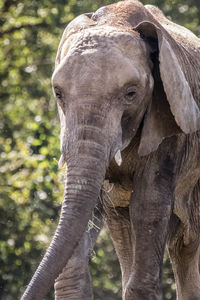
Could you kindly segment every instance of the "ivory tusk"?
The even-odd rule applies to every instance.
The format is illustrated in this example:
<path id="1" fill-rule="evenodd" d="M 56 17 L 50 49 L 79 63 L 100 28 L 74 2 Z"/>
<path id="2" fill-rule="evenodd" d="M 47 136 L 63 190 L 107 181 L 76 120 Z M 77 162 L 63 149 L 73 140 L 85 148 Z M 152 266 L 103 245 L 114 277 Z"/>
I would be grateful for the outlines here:
<path id="1" fill-rule="evenodd" d="M 118 166 L 120 166 L 122 163 L 121 151 L 119 150 L 118 150 L 115 155 L 115 160 Z"/>
<path id="2" fill-rule="evenodd" d="M 65 159 L 63 155 L 62 153 L 58 162 L 58 168 L 61 169 L 65 164 Z"/>

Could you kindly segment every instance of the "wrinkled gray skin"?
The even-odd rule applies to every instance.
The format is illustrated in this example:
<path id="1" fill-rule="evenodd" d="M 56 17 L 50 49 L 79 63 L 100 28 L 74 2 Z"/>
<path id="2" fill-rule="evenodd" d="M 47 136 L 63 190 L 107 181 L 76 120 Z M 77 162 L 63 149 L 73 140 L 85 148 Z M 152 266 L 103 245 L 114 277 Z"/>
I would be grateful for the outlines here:
<path id="1" fill-rule="evenodd" d="M 171 259 L 177 286 L 177 300 L 200 300 L 199 253 L 200 212 L 199 206 L 200 150 L 200 113 L 199 109 L 200 97 L 200 40 L 189 31 L 167 20 L 158 9 L 152 6 L 143 6 L 140 2 L 128 0 L 102 8 L 93 14 L 82 15 L 69 24 L 64 33 L 59 48 L 52 83 L 57 100 L 61 122 L 61 154 L 60 164 L 67 163 L 67 176 L 60 220 L 53 240 L 22 298 L 24 300 L 42 300 L 60 273 L 55 285 L 56 299 L 92 299 L 92 294 L 89 286 L 88 256 L 98 234 L 95 230 L 88 232 L 87 225 L 101 191 L 101 205 L 104 210 L 105 218 L 119 258 L 122 272 L 123 300 L 162 300 L 161 286 L 163 253 L 167 243 Z M 116 153 L 120 165 L 120 155 L 118 150 L 122 150 L 122 163 L 119 167 L 113 159 Z M 102 220 L 99 215 L 94 222 L 100 229 Z"/>

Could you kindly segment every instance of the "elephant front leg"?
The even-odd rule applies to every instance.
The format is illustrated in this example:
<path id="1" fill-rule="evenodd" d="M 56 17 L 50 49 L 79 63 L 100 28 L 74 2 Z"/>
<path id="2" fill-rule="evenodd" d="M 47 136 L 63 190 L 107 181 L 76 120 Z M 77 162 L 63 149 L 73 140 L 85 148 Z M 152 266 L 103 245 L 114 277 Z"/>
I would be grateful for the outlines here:
<path id="1" fill-rule="evenodd" d="M 185 243 L 184 238 L 184 227 L 180 220 L 175 216 L 173 216 L 171 224 L 172 230 L 168 243 L 168 247 L 173 269 L 176 283 L 177 296 L 177 300 L 200 300 L 200 285 L 199 262 L 199 256 L 200 252 L 199 241 L 199 237 L 193 234 L 192 232 L 191 239 L 188 244 Z"/>
<path id="2" fill-rule="evenodd" d="M 105 221 L 108 228 L 119 260 L 122 274 L 122 283 L 123 295 L 127 283 L 131 273 L 132 265 L 133 254 L 132 243 L 131 229 L 129 215 L 129 207 L 106 207 L 105 212 Z"/>
<path id="3" fill-rule="evenodd" d="M 134 251 L 133 265 L 132 274 L 127 283 L 124 300 L 162 300 L 162 294 L 161 284 L 162 278 L 162 268 L 163 258 L 167 236 L 170 217 L 172 213 L 173 197 L 173 171 L 171 166 L 163 161 L 156 161 L 154 157 L 150 162 L 148 161 L 142 170 L 135 174 L 133 190 L 130 206 L 130 216 L 135 245 L 133 245 Z"/>
<path id="4" fill-rule="evenodd" d="M 99 204 L 99 207 L 95 209 L 93 218 L 91 228 L 86 231 L 83 236 L 75 250 L 73 255 L 57 279 L 54 286 L 55 290 L 55 300 L 89 300 L 93 299 L 93 295 L 92 290 L 91 281 L 88 263 L 90 255 L 103 224 L 102 215 L 102 209 Z"/>
<path id="5" fill-rule="evenodd" d="M 178 217 L 174 214 L 170 223 L 170 233 L 168 241 L 168 247 L 173 269 L 175 277 L 177 293 L 177 300 L 200 300 L 200 278 L 199 265 L 200 243 L 200 179 L 196 184 L 192 191 L 185 195 L 182 200 L 179 199 L 180 203 L 187 203 L 187 205 L 180 207 L 182 208 L 181 212 Z M 180 211 L 176 210 L 177 215 Z"/>

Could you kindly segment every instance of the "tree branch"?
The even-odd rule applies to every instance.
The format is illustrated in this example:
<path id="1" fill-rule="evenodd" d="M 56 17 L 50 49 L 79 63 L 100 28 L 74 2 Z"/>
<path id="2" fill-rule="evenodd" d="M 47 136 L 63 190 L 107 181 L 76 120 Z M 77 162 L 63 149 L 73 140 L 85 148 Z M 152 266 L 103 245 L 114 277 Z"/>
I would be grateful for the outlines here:
<path id="1" fill-rule="evenodd" d="M 45 22 L 40 22 L 42 23 L 32 24 L 24 24 L 20 26 L 14 27 L 11 28 L 3 31 L 0 31 L 0 38 L 1 38 L 6 34 L 10 34 L 14 32 L 22 29 L 31 28 L 35 26 L 41 27 L 42 28 L 46 28 L 51 26 Z M 67 23 L 65 22 L 63 23 L 57 24 L 62 27 L 67 25 Z"/>
<path id="2" fill-rule="evenodd" d="M 4 31 L 0 31 L 0 38 L 4 36 L 6 34 L 10 34 L 16 31 L 23 29 L 30 28 L 34 26 L 39 26 L 43 27 L 43 28 L 48 26 L 48 23 L 47 25 L 44 21 L 43 23 L 31 24 L 25 24 L 20 26 L 14 27 L 11 28 Z"/>

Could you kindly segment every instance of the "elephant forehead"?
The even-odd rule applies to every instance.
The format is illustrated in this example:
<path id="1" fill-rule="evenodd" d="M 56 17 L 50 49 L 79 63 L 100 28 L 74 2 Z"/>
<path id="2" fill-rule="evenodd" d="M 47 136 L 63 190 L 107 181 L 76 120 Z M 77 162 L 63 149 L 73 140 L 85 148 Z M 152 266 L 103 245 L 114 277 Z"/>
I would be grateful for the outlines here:
<path id="1" fill-rule="evenodd" d="M 121 87 L 130 81 L 136 83 L 143 79 L 147 66 L 147 56 L 144 47 L 138 38 L 134 38 L 128 33 L 116 32 L 116 36 L 113 38 L 113 32 L 107 35 L 92 33 L 88 32 L 85 36 L 81 35 L 82 39 L 81 41 L 76 37 L 77 41 L 70 45 L 68 40 L 64 46 L 62 58 L 60 63 L 56 69 L 53 77 L 59 84 L 67 86 L 70 93 L 75 94 L 79 90 L 85 87 L 88 92 L 88 86 L 92 89 L 97 90 L 98 87 L 105 87 L 105 93 L 113 91 L 113 89 Z"/>
<path id="2" fill-rule="evenodd" d="M 77 54 L 69 57 L 69 58 L 57 73 L 54 78 L 54 83 L 56 80 L 60 86 L 66 87 L 70 94 L 76 94 L 79 90 L 82 94 L 84 91 L 88 92 L 88 87 L 91 93 L 94 89 L 94 91 L 99 92 L 103 86 L 105 93 L 111 92 L 115 89 L 122 87 L 126 84 L 132 82 L 136 84 L 141 80 L 143 73 L 140 68 L 133 64 L 129 58 L 123 56 L 119 50 L 110 48 L 109 50 L 105 51 L 96 50 L 90 49 L 85 50 L 81 55 Z"/>

